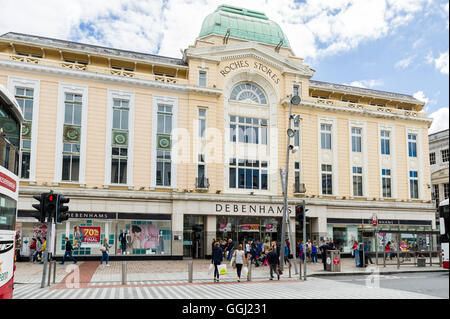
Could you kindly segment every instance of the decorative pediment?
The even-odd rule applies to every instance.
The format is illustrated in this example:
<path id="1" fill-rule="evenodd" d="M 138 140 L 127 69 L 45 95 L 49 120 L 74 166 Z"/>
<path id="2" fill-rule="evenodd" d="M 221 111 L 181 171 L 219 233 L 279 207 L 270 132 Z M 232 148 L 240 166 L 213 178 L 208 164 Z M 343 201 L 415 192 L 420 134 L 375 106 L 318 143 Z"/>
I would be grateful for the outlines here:
<path id="1" fill-rule="evenodd" d="M 213 46 L 190 48 L 186 50 L 185 54 L 187 59 L 194 58 L 218 62 L 248 58 L 253 58 L 259 60 L 264 63 L 278 69 L 282 73 L 291 73 L 302 76 L 311 77 L 315 71 L 307 66 L 267 48 L 257 43 L 249 42 L 246 43 L 237 43 L 225 45 Z"/>

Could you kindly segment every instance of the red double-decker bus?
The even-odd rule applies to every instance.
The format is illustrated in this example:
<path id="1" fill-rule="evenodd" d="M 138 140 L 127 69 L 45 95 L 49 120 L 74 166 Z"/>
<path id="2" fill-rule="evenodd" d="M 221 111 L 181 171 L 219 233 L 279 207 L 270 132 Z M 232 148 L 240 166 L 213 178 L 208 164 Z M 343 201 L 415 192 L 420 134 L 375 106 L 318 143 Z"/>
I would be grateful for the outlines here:
<path id="1" fill-rule="evenodd" d="M 13 295 L 13 280 L 14 276 L 16 223 L 18 194 L 20 162 L 21 158 L 20 154 L 21 128 L 23 120 L 23 115 L 16 100 L 4 86 L 0 85 L 0 299 L 10 299 Z"/>

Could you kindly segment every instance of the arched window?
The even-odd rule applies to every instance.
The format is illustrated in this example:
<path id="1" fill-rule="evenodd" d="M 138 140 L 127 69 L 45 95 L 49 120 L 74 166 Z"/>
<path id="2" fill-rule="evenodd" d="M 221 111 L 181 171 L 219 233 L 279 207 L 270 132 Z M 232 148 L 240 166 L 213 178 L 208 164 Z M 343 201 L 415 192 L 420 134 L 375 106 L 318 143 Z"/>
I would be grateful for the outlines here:
<path id="1" fill-rule="evenodd" d="M 232 91 L 230 96 L 230 100 L 242 101 L 247 102 L 262 104 L 267 104 L 267 100 L 265 95 L 262 90 L 258 87 L 250 83 L 241 83 L 234 87 Z"/>

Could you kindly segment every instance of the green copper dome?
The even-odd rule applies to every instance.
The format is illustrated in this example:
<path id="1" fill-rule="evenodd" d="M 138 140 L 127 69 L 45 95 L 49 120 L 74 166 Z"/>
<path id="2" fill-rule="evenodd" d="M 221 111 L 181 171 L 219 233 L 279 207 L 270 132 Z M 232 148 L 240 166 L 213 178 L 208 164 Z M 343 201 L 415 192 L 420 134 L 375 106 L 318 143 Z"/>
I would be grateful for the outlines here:
<path id="1" fill-rule="evenodd" d="M 199 37 L 201 37 L 213 34 L 224 36 L 226 34 L 228 27 L 230 30 L 230 37 L 265 43 L 273 45 L 278 45 L 281 39 L 283 41 L 282 46 L 285 47 L 290 48 L 289 42 L 278 24 L 268 19 L 268 18 L 264 13 L 226 5 L 221 5 L 216 10 L 216 11 L 206 17 L 203 22 Z"/>

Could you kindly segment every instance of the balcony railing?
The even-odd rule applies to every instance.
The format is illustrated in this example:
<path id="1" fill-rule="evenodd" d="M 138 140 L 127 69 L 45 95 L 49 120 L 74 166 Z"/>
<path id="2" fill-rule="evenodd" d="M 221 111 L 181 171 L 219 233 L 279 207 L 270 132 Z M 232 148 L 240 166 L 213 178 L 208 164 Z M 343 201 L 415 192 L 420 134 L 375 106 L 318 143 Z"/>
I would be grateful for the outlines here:
<path id="1" fill-rule="evenodd" d="M 203 190 L 209 189 L 210 184 L 209 183 L 209 179 L 205 177 L 197 177 L 195 182 L 196 188 L 196 189 Z"/>

